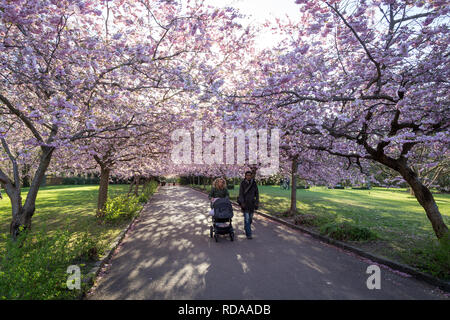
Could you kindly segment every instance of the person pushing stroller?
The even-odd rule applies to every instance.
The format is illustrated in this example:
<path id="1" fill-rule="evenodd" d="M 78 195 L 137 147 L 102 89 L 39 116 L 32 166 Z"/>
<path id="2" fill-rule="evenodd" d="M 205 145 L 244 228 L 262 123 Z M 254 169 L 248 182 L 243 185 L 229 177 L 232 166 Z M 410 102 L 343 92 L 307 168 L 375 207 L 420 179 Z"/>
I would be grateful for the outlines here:
<path id="1" fill-rule="evenodd" d="M 210 236 L 215 238 L 216 242 L 218 241 L 218 234 L 229 234 L 232 241 L 234 240 L 234 231 L 232 225 L 233 209 L 229 197 L 229 193 L 227 188 L 225 179 L 221 178 L 216 178 L 213 183 L 211 190 L 208 197 L 210 201 L 211 208 L 212 208 L 209 214 L 212 218 L 212 225 L 210 228 Z"/>
<path id="2" fill-rule="evenodd" d="M 225 179 L 221 178 L 216 178 L 213 182 L 211 190 L 208 197 L 210 201 L 211 210 L 209 214 L 209 215 L 213 216 L 214 214 L 214 203 L 217 199 L 222 198 L 228 198 L 229 200 L 229 192 L 227 188 Z M 223 227 L 226 223 L 222 223 Z"/>

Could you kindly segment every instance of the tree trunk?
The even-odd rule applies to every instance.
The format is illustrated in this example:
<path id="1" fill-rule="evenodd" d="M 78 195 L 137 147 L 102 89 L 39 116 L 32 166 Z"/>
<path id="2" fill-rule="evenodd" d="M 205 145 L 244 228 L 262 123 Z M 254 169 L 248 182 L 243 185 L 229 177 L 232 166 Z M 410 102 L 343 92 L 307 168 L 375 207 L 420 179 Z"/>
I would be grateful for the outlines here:
<path id="1" fill-rule="evenodd" d="M 30 180 L 29 173 L 30 175 L 31 166 L 27 164 L 25 164 L 23 165 L 22 174 L 22 187 L 29 187 L 30 185 Z"/>
<path id="2" fill-rule="evenodd" d="M 420 179 L 418 175 L 418 171 L 413 167 L 409 168 L 414 172 L 418 179 Z M 409 189 L 409 192 L 411 196 L 415 196 L 414 190 L 411 186 Z"/>
<path id="3" fill-rule="evenodd" d="M 13 184 L 9 183 L 5 185 L 5 190 L 9 197 L 11 203 L 12 211 L 12 220 L 10 226 L 10 233 L 13 239 L 15 240 L 19 234 L 19 230 L 20 226 L 24 226 L 24 228 L 31 228 L 31 218 L 25 219 L 25 213 L 23 209 L 22 199 L 20 189 L 20 188 L 15 187 Z M 24 223 L 27 222 L 27 225 Z"/>
<path id="4" fill-rule="evenodd" d="M 252 173 L 252 178 L 254 179 L 256 178 L 256 174 L 258 169 L 257 166 L 252 166 L 250 170 Z"/>
<path id="5" fill-rule="evenodd" d="M 297 213 L 296 198 L 296 176 L 298 164 L 298 157 L 294 157 L 292 161 L 291 176 L 291 183 L 292 188 L 291 189 L 291 204 L 290 209 L 289 211 L 290 215 L 294 215 Z"/>
<path id="6" fill-rule="evenodd" d="M 138 176 L 137 176 L 136 180 L 136 184 L 134 192 L 135 197 L 136 196 L 138 196 L 139 187 L 140 183 L 140 178 L 142 177 Z"/>
<path id="7" fill-rule="evenodd" d="M 129 196 L 131 193 L 133 189 L 134 183 L 135 185 L 136 177 L 137 176 L 133 176 L 133 180 L 131 182 L 129 190 L 127 194 Z"/>
<path id="8" fill-rule="evenodd" d="M 416 173 L 405 165 L 400 165 L 399 170 L 398 170 L 403 177 L 408 183 L 411 187 L 415 196 L 419 202 L 425 210 L 426 214 L 432 225 L 434 231 L 438 239 L 443 239 L 449 232 L 448 228 L 444 222 L 437 205 L 432 194 L 428 188 L 420 182 Z"/>
<path id="9" fill-rule="evenodd" d="M 103 211 L 107 200 L 108 194 L 109 179 L 110 173 L 110 169 L 106 167 L 101 167 L 100 182 L 98 198 L 97 215 L 97 216 L 101 217 L 103 215 Z"/>
<path id="10" fill-rule="evenodd" d="M 20 232 L 20 228 L 23 227 L 23 230 L 31 230 L 31 226 L 32 216 L 33 216 L 35 211 L 35 207 L 25 209 L 24 207 L 16 205 L 15 212 L 15 214 L 10 225 L 10 233 L 13 239 L 16 240 Z"/>
<path id="11" fill-rule="evenodd" d="M 5 189 L 10 199 L 12 207 L 12 220 L 10 226 L 10 234 L 15 241 L 20 232 L 20 228 L 22 227 L 26 230 L 31 230 L 32 218 L 35 212 L 35 205 L 38 192 L 43 180 L 45 177 L 45 173 L 49 165 L 54 149 L 53 147 L 44 147 L 40 147 L 42 151 L 40 157 L 39 165 L 32 180 L 25 202 L 22 206 L 21 190 L 20 187 L 20 181 L 17 175 L 15 183 L 9 182 L 5 184 Z"/>

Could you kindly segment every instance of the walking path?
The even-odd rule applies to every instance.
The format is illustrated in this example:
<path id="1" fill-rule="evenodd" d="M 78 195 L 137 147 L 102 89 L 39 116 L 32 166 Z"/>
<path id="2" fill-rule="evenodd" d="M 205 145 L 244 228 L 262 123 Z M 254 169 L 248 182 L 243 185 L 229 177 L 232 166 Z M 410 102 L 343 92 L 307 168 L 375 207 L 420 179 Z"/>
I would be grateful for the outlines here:
<path id="1" fill-rule="evenodd" d="M 406 277 L 386 269 L 381 268 L 381 289 L 368 290 L 366 283 L 369 276 L 366 272 L 369 263 L 359 257 L 314 239 L 298 231 L 256 215 L 252 223 L 253 239 L 249 240 L 245 237 L 242 212 L 235 210 L 233 221 L 236 235 L 233 243 L 228 237 L 220 236 L 218 244 L 209 235 L 210 218 L 206 214 L 210 208 L 205 194 L 187 187 L 177 186 L 160 187 L 143 211 L 135 228 L 124 240 L 118 252 L 111 260 L 107 274 L 99 280 L 99 285 L 88 299 L 281 299 L 287 300 L 308 299 L 446 299 L 441 290 L 410 277 Z"/>

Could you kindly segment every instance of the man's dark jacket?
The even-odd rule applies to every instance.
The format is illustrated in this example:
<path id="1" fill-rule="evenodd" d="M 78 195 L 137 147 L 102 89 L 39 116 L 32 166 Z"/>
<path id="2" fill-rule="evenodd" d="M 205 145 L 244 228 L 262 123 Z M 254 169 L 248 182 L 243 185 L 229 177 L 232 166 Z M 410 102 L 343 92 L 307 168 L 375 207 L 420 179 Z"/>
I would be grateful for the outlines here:
<path id="1" fill-rule="evenodd" d="M 240 204 L 242 211 L 253 211 L 258 208 L 259 204 L 259 194 L 257 185 L 255 180 L 251 179 L 249 183 L 245 178 L 240 184 L 239 195 L 236 201 Z"/>

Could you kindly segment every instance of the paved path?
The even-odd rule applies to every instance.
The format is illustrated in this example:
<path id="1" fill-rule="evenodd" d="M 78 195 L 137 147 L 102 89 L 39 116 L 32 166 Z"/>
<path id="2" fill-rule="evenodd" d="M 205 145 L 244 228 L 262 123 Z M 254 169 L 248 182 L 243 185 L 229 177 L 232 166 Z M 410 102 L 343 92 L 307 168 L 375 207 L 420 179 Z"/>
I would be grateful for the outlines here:
<path id="1" fill-rule="evenodd" d="M 186 187 L 176 186 L 161 187 L 145 208 L 136 226 L 124 240 L 118 253 L 112 258 L 110 268 L 102 278 L 90 299 L 300 299 L 439 299 L 446 298 L 437 288 L 409 277 L 402 276 L 383 268 L 381 270 L 381 290 L 369 290 L 366 285 L 367 277 L 366 270 L 369 263 L 358 257 L 312 238 L 298 231 L 256 215 L 253 224 L 253 240 L 246 239 L 243 228 L 243 217 L 241 212 L 236 210 L 233 222 L 237 237 L 233 243 L 223 235 L 217 243 L 209 237 L 210 218 L 205 215 L 209 208 L 206 195 Z"/>

